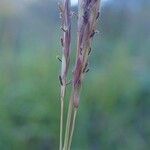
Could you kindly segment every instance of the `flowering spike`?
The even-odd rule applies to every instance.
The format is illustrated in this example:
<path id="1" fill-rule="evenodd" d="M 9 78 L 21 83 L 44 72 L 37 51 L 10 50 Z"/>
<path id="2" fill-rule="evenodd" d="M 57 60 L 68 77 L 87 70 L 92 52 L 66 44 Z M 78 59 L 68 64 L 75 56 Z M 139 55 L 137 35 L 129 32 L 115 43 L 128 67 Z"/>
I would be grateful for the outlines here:
<path id="1" fill-rule="evenodd" d="M 76 66 L 75 64 L 74 78 L 73 82 L 74 86 L 74 107 L 76 107 L 78 102 L 80 98 L 78 97 L 80 97 L 79 93 L 85 73 L 86 73 L 90 70 L 87 68 L 89 56 L 91 52 L 91 46 L 92 40 L 94 36 L 97 32 L 96 28 L 97 24 L 97 20 L 100 14 L 99 15 L 100 0 L 79 0 L 79 7 L 78 26 L 78 36 L 77 51 Z"/>
<path id="2" fill-rule="evenodd" d="M 62 37 L 61 42 L 63 49 L 63 57 L 62 62 L 63 60 L 62 65 L 61 76 L 64 83 L 65 85 L 66 83 L 66 78 L 69 66 L 70 58 L 70 50 L 71 34 L 71 17 L 70 13 L 71 15 L 70 4 L 70 0 L 63 0 L 62 7 L 61 6 L 62 20 L 62 25 L 61 29 L 63 30 L 63 39 Z"/>

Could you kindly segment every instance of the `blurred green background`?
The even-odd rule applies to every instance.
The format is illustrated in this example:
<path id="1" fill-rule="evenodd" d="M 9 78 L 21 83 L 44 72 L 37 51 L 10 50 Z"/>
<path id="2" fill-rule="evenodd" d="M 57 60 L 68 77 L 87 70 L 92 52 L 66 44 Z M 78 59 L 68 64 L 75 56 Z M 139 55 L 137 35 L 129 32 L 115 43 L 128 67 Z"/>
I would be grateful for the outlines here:
<path id="1" fill-rule="evenodd" d="M 102 3 L 101 14 L 98 29 L 101 33 L 95 37 L 93 45 L 93 50 L 90 62 L 90 71 L 87 75 L 84 83 L 74 136 L 72 150 L 150 150 L 150 0 L 109 0 Z M 61 36 L 59 15 L 56 1 L 50 0 L 0 0 L 0 150 L 57 150 L 59 142 L 59 123 L 60 103 L 59 99 L 60 91 L 58 76 L 60 72 L 60 63 L 56 60 L 56 56 L 61 54 L 60 36 Z M 75 32 L 76 26 L 76 18 L 73 18 L 72 59 L 71 71 L 73 68 L 73 63 L 75 55 L 76 43 L 76 36 Z M 72 9 L 77 12 L 75 5 Z"/>

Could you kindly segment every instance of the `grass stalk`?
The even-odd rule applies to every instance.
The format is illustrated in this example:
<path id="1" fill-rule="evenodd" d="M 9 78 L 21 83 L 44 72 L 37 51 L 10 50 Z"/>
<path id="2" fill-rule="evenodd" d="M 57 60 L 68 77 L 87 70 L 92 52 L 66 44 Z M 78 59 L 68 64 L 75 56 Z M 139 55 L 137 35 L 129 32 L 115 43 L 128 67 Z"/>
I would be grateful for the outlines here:
<path id="1" fill-rule="evenodd" d="M 61 98 L 61 108 L 60 121 L 60 139 L 59 150 L 62 150 L 63 138 L 63 123 L 64 109 L 64 100 L 65 99 Z"/>
<path id="2" fill-rule="evenodd" d="M 74 96 L 71 96 L 71 98 L 69 102 L 69 105 L 67 117 L 66 130 L 65 135 L 64 146 L 63 150 L 68 150 L 68 145 L 70 133 L 70 127 L 72 118 L 73 106 L 73 101 L 72 97 Z"/>
<path id="3" fill-rule="evenodd" d="M 70 136 L 68 146 L 68 150 L 70 150 L 73 136 L 75 124 L 76 118 L 77 110 L 78 109 L 74 108 L 73 113 L 73 117 L 72 124 L 70 130 Z"/>
<path id="4" fill-rule="evenodd" d="M 67 85 L 61 87 L 61 104 L 60 117 L 60 137 L 59 150 L 62 150 L 63 146 L 63 131 L 64 117 L 64 102 L 65 94 L 66 86 Z"/>

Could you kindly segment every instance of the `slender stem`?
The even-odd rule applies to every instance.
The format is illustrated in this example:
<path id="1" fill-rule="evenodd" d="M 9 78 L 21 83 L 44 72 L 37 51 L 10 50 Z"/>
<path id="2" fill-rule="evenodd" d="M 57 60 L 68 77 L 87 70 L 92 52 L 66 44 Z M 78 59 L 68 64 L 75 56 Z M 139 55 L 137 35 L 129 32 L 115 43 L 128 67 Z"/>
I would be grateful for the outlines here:
<path id="1" fill-rule="evenodd" d="M 70 133 L 71 131 L 70 135 L 68 147 L 68 150 L 70 150 L 72 141 L 72 139 L 74 131 L 75 124 L 76 118 L 77 110 L 78 109 L 74 108 L 73 113 L 73 117 L 71 129 Z"/>
<path id="2" fill-rule="evenodd" d="M 60 139 L 59 150 L 62 150 L 63 144 L 63 127 L 64 113 L 64 102 L 65 92 L 66 86 L 63 86 L 61 92 L 61 106 L 60 119 Z"/>
<path id="3" fill-rule="evenodd" d="M 65 137 L 64 146 L 63 150 L 68 150 L 69 134 L 71 122 L 72 113 L 73 107 L 73 102 L 72 97 L 73 97 L 72 95 L 69 103 L 68 113 L 67 118 L 66 128 Z"/>
<path id="4" fill-rule="evenodd" d="M 60 121 L 60 141 L 59 150 L 62 150 L 62 146 L 63 132 L 63 121 L 64 107 L 64 100 L 61 100 L 61 108 Z"/>

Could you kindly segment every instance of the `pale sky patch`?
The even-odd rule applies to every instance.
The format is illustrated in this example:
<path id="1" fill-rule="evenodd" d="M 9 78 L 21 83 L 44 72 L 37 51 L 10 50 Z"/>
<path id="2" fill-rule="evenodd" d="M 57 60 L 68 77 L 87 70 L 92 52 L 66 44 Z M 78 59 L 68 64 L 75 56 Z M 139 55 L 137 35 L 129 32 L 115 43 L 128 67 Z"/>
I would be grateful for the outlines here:
<path id="1" fill-rule="evenodd" d="M 77 5 L 78 1 L 79 0 L 71 0 L 71 5 L 73 6 Z M 101 0 L 103 4 L 103 2 L 106 2 L 111 0 Z"/>

